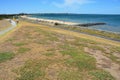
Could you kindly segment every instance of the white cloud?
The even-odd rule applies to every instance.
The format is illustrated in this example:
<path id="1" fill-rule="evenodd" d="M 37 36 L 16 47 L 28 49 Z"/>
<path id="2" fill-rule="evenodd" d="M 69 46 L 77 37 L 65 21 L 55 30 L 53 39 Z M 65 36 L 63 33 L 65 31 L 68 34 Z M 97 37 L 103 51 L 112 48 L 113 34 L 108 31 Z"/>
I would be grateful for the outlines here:
<path id="1" fill-rule="evenodd" d="M 54 5 L 58 7 L 72 7 L 78 5 L 83 5 L 84 4 L 94 2 L 91 0 L 64 0 L 64 2 L 62 3 L 58 3 L 54 2 Z"/>

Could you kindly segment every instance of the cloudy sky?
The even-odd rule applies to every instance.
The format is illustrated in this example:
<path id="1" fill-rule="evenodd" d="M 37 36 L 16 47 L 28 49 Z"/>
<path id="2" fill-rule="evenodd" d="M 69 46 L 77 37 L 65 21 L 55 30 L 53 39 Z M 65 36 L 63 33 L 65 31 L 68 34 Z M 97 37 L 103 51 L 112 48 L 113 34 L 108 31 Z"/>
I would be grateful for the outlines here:
<path id="1" fill-rule="evenodd" d="M 89 14 L 120 14 L 120 0 L 0 0 L 0 14 L 9 13 L 72 13 Z"/>

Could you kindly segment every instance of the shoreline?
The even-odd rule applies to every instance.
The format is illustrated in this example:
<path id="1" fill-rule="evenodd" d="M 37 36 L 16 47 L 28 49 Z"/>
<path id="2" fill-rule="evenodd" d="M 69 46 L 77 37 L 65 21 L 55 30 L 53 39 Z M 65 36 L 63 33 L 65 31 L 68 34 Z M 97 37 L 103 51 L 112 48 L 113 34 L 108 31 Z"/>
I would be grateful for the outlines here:
<path id="1" fill-rule="evenodd" d="M 47 25 L 47 26 L 60 28 L 63 29 L 72 31 L 81 33 L 93 36 L 107 39 L 115 41 L 120 42 L 120 33 L 118 33 L 106 31 L 101 30 L 91 29 L 87 27 L 83 27 L 71 25 L 72 24 L 74 23 L 66 22 L 66 24 L 57 24 L 56 26 L 55 22 L 57 21 L 58 22 L 64 22 L 62 21 L 53 20 L 45 19 L 34 18 L 26 16 L 21 16 L 19 17 L 23 20 L 27 20 L 27 21 L 39 24 Z"/>
<path id="2" fill-rule="evenodd" d="M 53 24 L 57 23 L 61 25 L 78 25 L 80 23 L 68 22 L 57 20 L 53 20 L 40 18 L 35 18 L 27 16 L 20 16 L 21 18 L 32 19 L 30 20 L 35 20 L 39 22 L 45 22 Z"/>
<path id="3" fill-rule="evenodd" d="M 26 16 L 19 16 L 22 18 L 36 21 L 37 22 L 45 22 L 49 24 L 55 25 L 62 25 L 73 26 L 83 28 L 85 28 L 98 31 L 102 31 L 110 33 L 119 34 L 120 34 L 120 32 L 116 32 L 107 30 L 103 30 L 99 29 L 89 28 L 89 26 L 85 27 L 87 26 L 83 26 L 81 25 L 86 25 L 90 24 L 91 27 L 91 23 L 84 23 L 86 24 L 72 22 L 65 21 L 59 20 L 55 20 L 49 19 L 39 18 L 31 17 L 24 15 Z M 99 25 L 105 25 L 107 23 L 97 23 L 98 26 Z M 93 27 L 94 25 L 95 24 L 96 26 L 96 23 L 94 23 L 93 22 Z M 56 24 L 56 23 L 57 23 L 58 24 Z"/>

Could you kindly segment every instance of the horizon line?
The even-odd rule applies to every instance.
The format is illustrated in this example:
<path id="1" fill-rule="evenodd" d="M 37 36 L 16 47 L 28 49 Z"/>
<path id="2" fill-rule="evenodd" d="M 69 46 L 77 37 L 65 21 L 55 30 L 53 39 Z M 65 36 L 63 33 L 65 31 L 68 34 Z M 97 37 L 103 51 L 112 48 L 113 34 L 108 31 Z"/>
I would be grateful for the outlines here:
<path id="1" fill-rule="evenodd" d="M 0 15 L 11 15 L 24 14 L 87 14 L 100 15 L 120 15 L 120 14 L 111 13 L 107 14 L 109 13 L 69 13 L 65 12 L 61 13 L 63 12 L 58 13 L 54 12 L 50 13 L 45 12 L 39 13 L 27 13 L 21 12 L 23 13 L 3 13 L 1 14 L 0 12 Z"/>

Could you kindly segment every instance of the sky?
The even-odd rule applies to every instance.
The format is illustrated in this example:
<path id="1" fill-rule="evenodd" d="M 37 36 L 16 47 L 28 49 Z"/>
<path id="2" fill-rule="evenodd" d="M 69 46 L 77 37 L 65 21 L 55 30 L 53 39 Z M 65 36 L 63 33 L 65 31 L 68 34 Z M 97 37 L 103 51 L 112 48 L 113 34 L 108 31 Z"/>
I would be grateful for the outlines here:
<path id="1" fill-rule="evenodd" d="M 16 13 L 14 14 L 19 13 L 71 13 L 88 14 L 120 14 L 120 0 L 0 0 L 0 14 L 11 14 Z"/>

